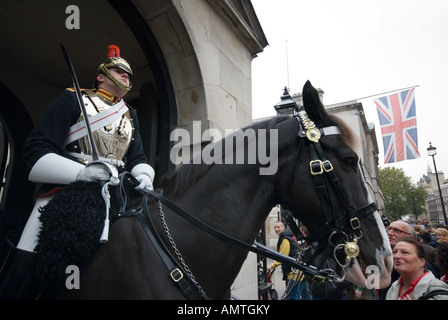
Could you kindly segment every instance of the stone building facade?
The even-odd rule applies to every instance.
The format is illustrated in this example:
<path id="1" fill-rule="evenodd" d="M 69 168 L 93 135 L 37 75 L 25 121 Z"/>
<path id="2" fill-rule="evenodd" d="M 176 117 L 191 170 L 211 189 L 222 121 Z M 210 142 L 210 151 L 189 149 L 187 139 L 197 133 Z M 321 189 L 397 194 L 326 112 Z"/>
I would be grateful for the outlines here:
<path id="1" fill-rule="evenodd" d="M 428 199 L 426 205 L 426 209 L 427 214 L 426 219 L 433 225 L 440 223 L 444 223 L 444 219 L 439 190 L 437 183 L 437 177 L 441 185 L 442 195 L 443 200 L 444 198 L 445 210 L 448 208 L 448 185 L 443 172 L 439 171 L 436 173 L 432 172 L 432 168 L 428 165 L 427 169 L 427 173 L 422 176 L 417 183 L 417 187 L 421 187 L 425 189 L 428 194 Z"/>
<path id="2" fill-rule="evenodd" d="M 445 209 L 445 215 L 448 207 L 448 184 L 443 184 L 439 187 L 443 197 L 440 197 L 440 193 L 438 187 L 434 188 L 429 192 L 427 201 L 430 224 L 434 225 L 441 224 L 445 224 L 445 217 L 444 215 L 441 201 L 443 201 Z"/>

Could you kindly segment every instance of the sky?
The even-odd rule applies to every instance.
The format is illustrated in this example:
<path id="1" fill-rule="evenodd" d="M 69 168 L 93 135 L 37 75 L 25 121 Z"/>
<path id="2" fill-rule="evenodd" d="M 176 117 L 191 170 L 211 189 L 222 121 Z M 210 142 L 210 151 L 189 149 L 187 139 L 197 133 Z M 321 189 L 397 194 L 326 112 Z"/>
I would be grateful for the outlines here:
<path id="1" fill-rule="evenodd" d="M 251 0 L 269 44 L 252 62 L 252 106 L 254 119 L 275 115 L 274 105 L 279 101 L 285 86 L 290 87 L 290 94 L 300 92 L 305 82 L 309 79 L 314 87 L 324 89 L 324 104 L 331 104 L 354 100 L 362 102 L 367 122 L 374 122 L 380 153 L 379 166 L 402 168 L 415 184 L 427 171 L 428 165 L 434 173 L 433 162 L 427 151 L 430 142 L 437 148 L 436 163 L 438 171 L 443 171 L 448 179 L 448 100 L 445 96 L 448 91 L 448 1 L 444 0 L 360 0 L 275 0 Z M 416 85 L 415 96 L 417 116 L 418 143 L 420 158 L 385 165 L 381 131 L 374 99 L 383 95 L 362 99 L 362 98 Z"/>

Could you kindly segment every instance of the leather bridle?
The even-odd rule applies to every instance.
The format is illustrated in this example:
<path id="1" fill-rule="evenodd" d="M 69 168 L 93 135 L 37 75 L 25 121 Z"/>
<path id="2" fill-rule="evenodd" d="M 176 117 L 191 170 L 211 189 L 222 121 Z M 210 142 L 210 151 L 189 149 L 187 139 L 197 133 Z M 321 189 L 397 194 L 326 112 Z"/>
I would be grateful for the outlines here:
<path id="1" fill-rule="evenodd" d="M 357 257 L 359 253 L 359 249 L 357 242 L 362 236 L 360 218 L 377 211 L 377 205 L 373 202 L 356 209 L 349 202 L 349 198 L 340 181 L 335 174 L 333 165 L 327 157 L 321 145 L 320 138 L 325 135 L 341 134 L 339 128 L 335 126 L 326 127 L 318 129 L 313 122 L 309 118 L 304 110 L 294 117 L 298 120 L 299 128 L 298 134 L 299 140 L 299 145 L 294 168 L 286 190 L 283 207 L 288 210 L 290 206 L 290 200 L 293 195 L 292 190 L 296 177 L 295 173 L 300 165 L 303 154 L 304 145 L 308 142 L 310 149 L 310 161 L 309 163 L 310 173 L 314 181 L 315 187 L 326 223 L 320 228 L 305 236 L 306 242 L 310 244 L 314 242 L 323 242 L 327 237 L 328 244 L 334 248 L 333 255 L 337 263 L 342 267 L 348 266 L 352 259 Z M 337 253 L 343 249 L 345 253 L 345 261 L 340 261 Z M 338 206 L 343 208 L 343 215 L 338 214 Z"/>

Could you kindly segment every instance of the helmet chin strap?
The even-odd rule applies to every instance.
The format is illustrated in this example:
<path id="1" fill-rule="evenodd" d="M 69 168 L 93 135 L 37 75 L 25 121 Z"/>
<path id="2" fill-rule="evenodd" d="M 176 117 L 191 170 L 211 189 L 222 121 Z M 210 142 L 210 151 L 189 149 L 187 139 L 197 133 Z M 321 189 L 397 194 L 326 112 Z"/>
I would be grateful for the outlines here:
<path id="1" fill-rule="evenodd" d="M 128 73 L 130 77 L 129 76 L 129 82 L 131 78 L 133 74 L 132 70 L 128 62 L 120 56 L 120 49 L 115 45 L 110 45 L 108 48 L 108 56 L 106 61 L 99 66 L 97 71 L 102 73 L 106 75 L 111 81 L 121 89 L 125 91 L 128 91 L 133 87 L 130 81 L 129 86 L 124 84 L 117 79 L 112 74 L 109 70 L 109 68 L 119 68 Z"/>
<path id="2" fill-rule="evenodd" d="M 128 91 L 132 88 L 132 84 L 131 84 L 128 86 L 124 84 L 114 77 L 107 68 L 103 66 L 103 67 L 100 68 L 103 73 L 116 85 L 121 89 L 127 91 Z"/>

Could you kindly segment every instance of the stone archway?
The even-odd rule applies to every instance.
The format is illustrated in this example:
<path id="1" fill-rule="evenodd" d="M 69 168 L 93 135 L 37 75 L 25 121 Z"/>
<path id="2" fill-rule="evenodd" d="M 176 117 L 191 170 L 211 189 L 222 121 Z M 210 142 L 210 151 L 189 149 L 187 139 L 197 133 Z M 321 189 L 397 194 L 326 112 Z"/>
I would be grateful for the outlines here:
<path id="1" fill-rule="evenodd" d="M 68 1 L 52 0 L 47 1 L 45 7 L 37 6 L 29 0 L 19 2 L 5 2 L 0 5 L 0 11 L 6 13 L 0 17 L 0 58 L 9 64 L 0 64 L 0 80 L 22 105 L 25 113 L 31 120 L 31 128 L 39 119 L 41 114 L 61 90 L 71 85 L 70 77 L 59 47 L 62 42 L 71 56 L 81 87 L 88 87 L 92 85 L 97 66 L 105 60 L 108 44 L 120 45 L 122 56 L 130 62 L 134 71 L 134 88 L 127 97 L 136 109 L 139 115 L 141 131 L 145 145 L 145 151 L 158 176 L 175 168 L 169 158 L 171 143 L 169 139 L 172 130 L 182 122 L 178 118 L 189 117 L 177 109 L 184 102 L 183 97 L 191 87 L 191 81 L 186 80 L 180 81 L 177 75 L 171 76 L 172 71 L 191 67 L 195 59 L 187 32 L 170 1 L 143 1 L 144 6 L 149 6 L 153 12 L 164 12 L 159 18 L 169 17 L 176 27 L 172 31 L 179 40 L 177 45 L 168 47 L 166 29 L 157 27 L 156 19 L 149 22 L 144 9 L 137 1 L 103 0 L 96 1 L 80 0 L 76 2 L 80 13 L 80 28 L 73 30 L 66 29 L 65 22 L 67 15 L 64 10 L 72 3 Z M 200 89 L 196 89 L 190 96 L 196 105 L 190 109 L 196 112 L 203 112 L 197 106 L 201 96 Z M 180 49 L 184 53 L 182 59 L 173 59 L 173 48 Z M 189 70 L 182 76 L 200 74 L 196 62 L 196 71 Z M 197 86 L 201 88 L 200 77 Z"/>
<path id="2" fill-rule="evenodd" d="M 172 1 L 156 0 L 150 1 L 140 0 L 136 0 L 135 5 L 138 9 L 148 25 L 151 29 L 154 35 L 163 55 L 172 83 L 178 111 L 178 121 L 177 126 L 185 126 L 190 124 L 195 120 L 207 120 L 207 112 L 204 85 L 204 81 L 198 59 L 198 52 L 195 51 L 196 36 L 194 30 L 189 30 L 183 19 L 187 19 L 183 13 L 184 5 L 180 2 L 175 6 Z"/>

